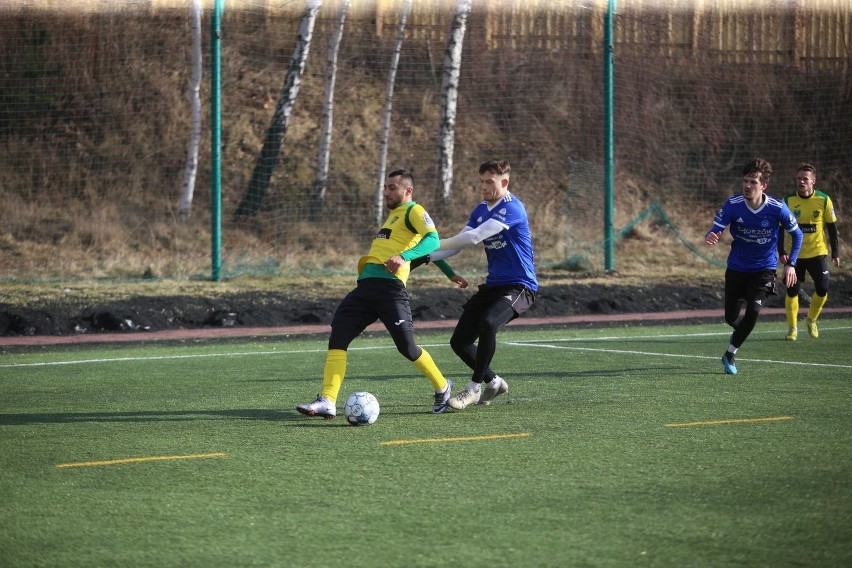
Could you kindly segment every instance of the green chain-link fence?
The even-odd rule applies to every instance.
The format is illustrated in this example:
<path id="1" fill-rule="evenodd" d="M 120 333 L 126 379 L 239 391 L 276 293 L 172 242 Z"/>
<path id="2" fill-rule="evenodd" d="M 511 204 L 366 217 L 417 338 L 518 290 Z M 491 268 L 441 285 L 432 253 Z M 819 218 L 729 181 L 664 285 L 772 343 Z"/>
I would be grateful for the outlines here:
<path id="1" fill-rule="evenodd" d="M 210 273 L 210 21 L 213 2 L 203 2 L 200 27 L 203 80 L 199 83 L 201 134 L 192 206 L 181 215 L 192 128 L 193 15 L 188 3 L 130 0 L 98 2 L 31 0 L 0 5 L 0 254 L 3 275 L 21 278 L 66 276 L 183 277 Z M 719 262 L 696 248 L 717 206 L 739 188 L 741 163 L 760 154 L 774 163 L 770 194 L 792 191 L 795 165 L 803 159 L 817 164 L 820 183 L 844 212 L 852 179 L 852 9 L 846 1 L 792 2 L 705 0 L 701 2 L 619 1 L 613 22 L 615 179 L 615 234 L 620 239 L 648 221 L 667 236 L 663 246 L 695 251 L 695 262 Z M 474 0 L 464 35 L 450 196 L 443 195 L 438 160 L 445 54 L 456 2 L 414 0 L 404 28 L 395 79 L 387 151 L 387 169 L 405 167 L 416 172 L 418 198 L 433 214 L 443 236 L 458 232 L 478 197 L 477 165 L 488 158 L 507 158 L 513 165 L 512 187 L 531 213 L 539 263 L 591 270 L 603 269 L 604 162 L 603 19 L 609 3 L 595 0 Z M 321 3 L 298 91 L 267 190 L 254 212 L 240 213 L 291 65 L 306 1 L 228 0 L 221 18 L 223 276 L 331 269 L 349 272 L 374 233 L 382 128 L 403 0 L 351 1 L 338 53 L 327 187 L 318 206 L 316 181 L 330 45 L 343 0 Z M 465 262 L 481 263 L 480 255 L 467 255 Z"/>

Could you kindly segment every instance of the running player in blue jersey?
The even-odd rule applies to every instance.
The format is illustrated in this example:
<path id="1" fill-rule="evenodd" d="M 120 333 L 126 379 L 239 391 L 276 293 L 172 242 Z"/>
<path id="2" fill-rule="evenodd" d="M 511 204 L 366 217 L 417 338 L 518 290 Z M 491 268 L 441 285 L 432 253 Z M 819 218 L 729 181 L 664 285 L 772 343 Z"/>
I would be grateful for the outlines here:
<path id="1" fill-rule="evenodd" d="M 527 213 L 521 201 L 509 191 L 510 164 L 503 160 L 492 160 L 481 164 L 479 170 L 481 194 L 484 200 L 472 212 L 463 230 L 455 236 L 441 240 L 439 250 L 431 255 L 431 260 L 438 260 L 458 253 L 462 249 L 483 242 L 487 260 L 488 272 L 485 283 L 479 286 L 478 291 L 467 301 L 450 341 L 452 349 L 473 372 L 468 386 L 447 402 L 452 409 L 461 410 L 472 404 L 489 404 L 495 397 L 508 392 L 508 382 L 494 373 L 490 367 L 496 348 L 496 334 L 500 328 L 529 309 L 533 304 L 538 286 L 535 270 L 533 243 Z"/>
<path id="2" fill-rule="evenodd" d="M 786 339 L 793 341 L 797 340 L 798 334 L 797 324 L 799 307 L 799 289 L 807 274 L 811 276 L 815 289 L 814 293 L 811 297 L 806 322 L 809 335 L 816 339 L 819 335 L 817 321 L 828 298 L 829 279 L 830 275 L 828 258 L 829 244 L 831 249 L 831 262 L 838 268 L 841 264 L 838 233 L 836 225 L 837 219 L 831 199 L 826 193 L 815 188 L 816 178 L 816 169 L 811 163 L 802 163 L 798 168 L 796 174 L 797 191 L 784 197 L 784 201 L 796 218 L 803 233 L 803 242 L 796 267 L 797 283 L 786 290 L 785 309 L 789 327 Z M 786 262 L 787 257 L 784 240 L 779 237 L 779 254 L 782 262 Z"/>
<path id="3" fill-rule="evenodd" d="M 389 216 L 377 233 L 367 254 L 359 260 L 357 286 L 340 303 L 333 316 L 324 369 L 321 394 L 313 402 L 297 405 L 296 410 L 302 414 L 330 419 L 336 416 L 336 399 L 345 376 L 350 343 L 375 321 L 380 320 L 389 332 L 399 352 L 427 377 L 434 390 L 433 413 L 444 413 L 452 390 L 452 381 L 444 377 L 427 351 L 417 345 L 413 330 L 413 321 L 406 284 L 410 271 L 411 260 L 437 249 L 440 240 L 434 223 L 424 208 L 413 200 L 414 182 L 412 173 L 404 169 L 390 172 L 383 189 L 386 206 L 390 211 Z M 448 278 L 463 288 L 469 285 L 464 278 L 455 274 L 446 262 L 435 262 Z"/>
<path id="4" fill-rule="evenodd" d="M 725 320 L 734 330 L 730 339 L 730 344 L 722 359 L 723 370 L 728 374 L 737 374 L 734 360 L 735 354 L 754 328 L 761 309 L 768 296 L 776 294 L 776 271 L 778 263 L 778 247 L 779 225 L 790 234 L 792 243 L 782 275 L 788 289 L 797 283 L 795 266 L 802 243 L 802 232 L 789 208 L 783 202 L 764 194 L 773 168 L 766 160 L 758 158 L 746 164 L 743 170 L 743 193 L 729 198 L 716 213 L 712 227 L 705 237 L 705 244 L 712 245 L 718 243 L 725 228 L 730 227 L 732 241 L 725 276 Z M 745 314 L 740 315 L 745 303 Z"/>

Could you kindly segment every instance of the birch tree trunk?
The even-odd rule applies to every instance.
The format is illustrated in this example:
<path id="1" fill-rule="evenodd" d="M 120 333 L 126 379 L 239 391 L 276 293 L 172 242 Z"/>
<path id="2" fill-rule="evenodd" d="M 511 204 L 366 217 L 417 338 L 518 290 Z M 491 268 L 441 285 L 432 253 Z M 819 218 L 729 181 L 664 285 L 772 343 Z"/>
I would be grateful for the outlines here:
<path id="1" fill-rule="evenodd" d="M 301 84 L 301 79 L 309 52 L 316 18 L 322 3 L 322 0 L 309 0 L 301 19 L 300 27 L 295 47 L 281 94 L 277 102 L 272 121 L 267 131 L 264 143 L 246 192 L 235 213 L 235 217 L 255 215 L 260 209 L 269 187 L 271 176 L 277 164 L 290 118 Z"/>
<path id="2" fill-rule="evenodd" d="M 401 9 L 395 42 L 392 56 L 386 93 L 385 110 L 380 143 L 378 181 L 376 196 L 376 225 L 381 226 L 384 216 L 384 203 L 383 190 L 385 179 L 387 158 L 395 81 L 404 35 L 406 23 L 411 8 L 412 0 L 405 0 Z"/>
<path id="3" fill-rule="evenodd" d="M 179 218 L 184 221 L 189 218 L 193 199 L 198 166 L 198 156 L 201 133 L 201 106 L 200 93 L 202 74 L 201 24 L 202 16 L 202 0 L 192 0 L 191 9 L 191 70 L 189 82 L 188 96 L 191 108 L 191 124 L 183 189 L 179 207 Z"/>
<path id="4" fill-rule="evenodd" d="M 445 201 L 452 195 L 454 141 L 459 81 L 463 42 L 468 19 L 471 9 L 471 0 L 457 0 L 456 9 L 453 17 L 444 60 L 442 86 L 442 113 L 440 126 L 438 166 L 442 189 L 442 196 Z"/>
<path id="5" fill-rule="evenodd" d="M 316 214 L 320 211 L 324 203 L 327 190 L 333 122 L 334 97 L 339 49 L 342 39 L 345 21 L 350 5 L 351 0 L 342 0 L 338 12 L 335 23 L 335 28 L 331 38 L 327 58 L 327 66 L 325 86 L 325 97 L 319 144 L 319 153 L 311 209 L 312 213 Z"/>

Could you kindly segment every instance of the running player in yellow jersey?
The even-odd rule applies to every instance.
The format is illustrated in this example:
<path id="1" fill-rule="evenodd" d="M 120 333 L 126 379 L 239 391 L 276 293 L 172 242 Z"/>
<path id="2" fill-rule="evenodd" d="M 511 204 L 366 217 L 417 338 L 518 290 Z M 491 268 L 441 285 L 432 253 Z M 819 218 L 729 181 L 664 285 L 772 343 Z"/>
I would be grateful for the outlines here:
<path id="1" fill-rule="evenodd" d="M 427 351 L 418 346 L 414 337 L 412 316 L 406 284 L 410 271 L 410 259 L 427 255 L 439 247 L 439 236 L 432 220 L 424 208 L 413 200 L 414 182 L 412 174 L 406 170 L 397 170 L 390 173 L 384 186 L 384 199 L 390 214 L 374 238 L 368 254 L 359 260 L 357 286 L 339 304 L 333 317 L 322 381 L 322 392 L 315 401 L 297 406 L 297 411 L 308 416 L 320 416 L 331 420 L 336 414 L 336 400 L 346 372 L 348 346 L 369 325 L 380 319 L 389 332 L 399 352 L 428 378 L 434 390 L 433 413 L 443 413 L 451 396 L 452 382 L 444 377 Z M 437 260 L 436 264 L 448 278 L 464 289 L 469 283 L 462 277 L 455 274 L 446 262 Z"/>
<path id="2" fill-rule="evenodd" d="M 796 218 L 804 236 L 803 242 L 796 266 L 797 280 L 795 284 L 787 289 L 785 304 L 788 327 L 787 340 L 795 341 L 798 336 L 797 320 L 799 308 L 799 290 L 806 273 L 811 275 L 816 290 L 811 297 L 806 322 L 810 337 L 817 338 L 819 334 L 817 320 L 828 298 L 829 278 L 830 274 L 827 258 L 830 246 L 832 263 L 839 268 L 841 264 L 838 234 L 836 226 L 837 219 L 831 199 L 827 194 L 815 188 L 816 178 L 815 167 L 809 163 L 802 163 L 798 168 L 796 174 L 797 191 L 788 195 L 783 199 Z M 779 238 L 779 255 L 783 264 L 788 258 L 785 247 L 789 247 L 789 237 L 786 243 Z"/>

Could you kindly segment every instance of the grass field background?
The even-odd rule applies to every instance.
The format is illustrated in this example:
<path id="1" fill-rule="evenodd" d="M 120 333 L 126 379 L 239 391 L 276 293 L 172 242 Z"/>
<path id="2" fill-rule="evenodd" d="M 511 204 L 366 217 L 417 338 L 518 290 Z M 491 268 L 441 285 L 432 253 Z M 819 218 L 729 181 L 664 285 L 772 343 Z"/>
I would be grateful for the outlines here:
<path id="1" fill-rule="evenodd" d="M 819 340 L 784 341 L 784 322 L 761 322 L 738 355 L 739 375 L 724 375 L 719 361 L 729 334 L 724 324 L 582 329 L 508 329 L 501 333 L 494 369 L 510 382 L 510 392 L 490 406 L 432 416 L 429 382 L 398 354 L 386 334 L 368 335 L 354 342 L 340 401 L 355 389 L 372 391 L 382 403 L 382 415 L 373 427 L 350 428 L 342 417 L 329 421 L 304 418 L 292 409 L 319 392 L 326 337 L 315 337 L 7 350 L 0 358 L 0 566 L 852 566 L 852 405 L 852 319 L 824 319 Z M 469 375 L 447 345 L 449 332 L 418 334 L 444 372 L 461 388 Z"/>

